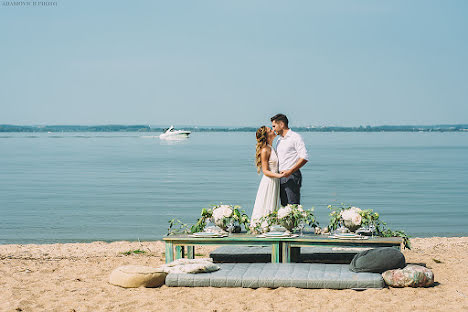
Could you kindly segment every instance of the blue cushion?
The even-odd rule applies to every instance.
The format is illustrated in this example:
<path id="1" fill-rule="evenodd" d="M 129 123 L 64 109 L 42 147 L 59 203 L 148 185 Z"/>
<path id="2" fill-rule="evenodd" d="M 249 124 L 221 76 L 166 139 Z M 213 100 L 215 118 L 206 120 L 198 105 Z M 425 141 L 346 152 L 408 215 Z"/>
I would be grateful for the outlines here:
<path id="1" fill-rule="evenodd" d="M 289 287 L 306 288 L 326 288 L 335 289 L 358 288 L 383 288 L 385 285 L 381 274 L 371 273 L 356 273 L 348 271 L 348 265 L 342 264 L 302 263 L 221 263 L 219 271 L 209 273 L 189 274 L 179 274 L 171 273 L 167 275 L 165 282 L 167 286 L 200 287 L 233 287 L 256 288 L 266 287 L 267 288 Z"/>

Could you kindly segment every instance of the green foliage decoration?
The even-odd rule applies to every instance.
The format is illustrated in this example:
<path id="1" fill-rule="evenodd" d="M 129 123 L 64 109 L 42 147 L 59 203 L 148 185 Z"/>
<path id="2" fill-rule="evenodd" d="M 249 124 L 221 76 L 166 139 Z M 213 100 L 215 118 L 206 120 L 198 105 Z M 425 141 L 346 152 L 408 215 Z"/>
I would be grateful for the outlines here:
<path id="1" fill-rule="evenodd" d="M 202 208 L 200 216 L 195 224 L 191 225 L 186 224 L 181 221 L 177 219 L 173 219 L 169 221 L 169 226 L 167 235 L 186 234 L 200 232 L 204 231 L 206 225 L 209 220 L 213 222 L 222 228 L 225 228 L 230 225 L 242 225 L 249 232 L 249 228 L 250 220 L 248 216 L 242 208 L 238 205 L 233 206 L 229 205 L 218 204 L 214 204 L 209 208 Z M 228 209 L 232 210 L 232 214 L 228 217 L 223 217 L 215 220 L 215 216 L 218 213 L 213 211 L 220 209 Z"/>
<path id="2" fill-rule="evenodd" d="M 295 205 L 288 205 L 280 208 L 261 218 L 254 226 L 253 231 L 257 233 L 261 233 L 265 227 L 269 227 L 273 225 L 281 225 L 289 230 L 293 230 L 299 227 L 300 223 L 302 222 L 312 227 L 318 227 L 319 224 L 314 214 L 314 208 L 308 209 L 303 209 L 302 205 L 293 204 Z"/>
<path id="3" fill-rule="evenodd" d="M 404 248 L 411 249 L 411 245 L 409 236 L 405 232 L 401 230 L 394 231 L 388 228 L 387 224 L 380 219 L 380 215 L 371 209 L 366 209 L 359 212 L 361 216 L 361 226 L 365 226 L 374 225 L 376 235 L 383 237 L 402 237 L 403 239 Z M 328 205 L 328 209 L 330 210 L 329 219 L 329 223 L 328 228 L 330 232 L 336 230 L 341 222 L 343 222 L 341 215 L 342 211 L 353 208 L 352 206 L 341 203 L 342 204 L 338 206 Z"/>

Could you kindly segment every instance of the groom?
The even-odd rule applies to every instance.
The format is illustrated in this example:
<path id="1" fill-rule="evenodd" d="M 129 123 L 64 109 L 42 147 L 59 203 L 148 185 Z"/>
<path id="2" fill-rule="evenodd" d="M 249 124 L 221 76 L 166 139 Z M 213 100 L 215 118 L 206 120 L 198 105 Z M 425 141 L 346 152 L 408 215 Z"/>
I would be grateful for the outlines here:
<path id="1" fill-rule="evenodd" d="M 288 128 L 288 118 L 283 114 L 277 114 L 271 118 L 272 126 L 273 129 L 279 136 L 276 147 L 279 163 L 279 171 L 286 175 L 280 179 L 280 193 L 281 205 L 285 206 L 288 204 L 300 204 L 300 188 L 302 184 L 302 175 L 299 169 L 307 163 L 308 159 L 308 155 L 302 137 L 297 133 Z"/>

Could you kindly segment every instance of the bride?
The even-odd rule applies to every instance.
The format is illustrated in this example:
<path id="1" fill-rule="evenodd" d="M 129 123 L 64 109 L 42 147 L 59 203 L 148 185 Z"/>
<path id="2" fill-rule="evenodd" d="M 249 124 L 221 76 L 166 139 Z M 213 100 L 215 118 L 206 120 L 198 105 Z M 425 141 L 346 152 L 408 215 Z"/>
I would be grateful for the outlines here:
<path id="1" fill-rule="evenodd" d="M 285 175 L 279 173 L 278 158 L 276 152 L 272 147 L 272 143 L 276 135 L 274 131 L 271 128 L 264 126 L 257 129 L 256 136 L 257 141 L 256 150 L 256 165 L 258 173 L 263 172 L 263 176 L 260 183 L 255 202 L 251 220 L 251 229 L 254 229 L 261 218 L 267 215 L 280 207 L 279 179 Z"/>

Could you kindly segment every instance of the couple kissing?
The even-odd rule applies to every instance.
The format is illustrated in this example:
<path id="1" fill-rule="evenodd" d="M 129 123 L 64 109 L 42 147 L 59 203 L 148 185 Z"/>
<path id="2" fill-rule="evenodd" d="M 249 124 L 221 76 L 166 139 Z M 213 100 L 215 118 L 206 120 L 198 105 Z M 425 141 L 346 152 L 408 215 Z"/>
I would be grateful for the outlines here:
<path id="1" fill-rule="evenodd" d="M 255 160 L 258 173 L 262 172 L 263 174 L 257 193 L 251 220 L 251 228 L 255 228 L 260 219 L 283 206 L 290 204 L 300 204 L 300 190 L 302 183 L 302 175 L 300 169 L 308 162 L 308 154 L 303 140 L 301 136 L 289 128 L 289 121 L 285 114 L 277 114 L 271 118 L 271 128 L 264 126 L 257 129 L 256 134 L 256 156 Z M 273 146 L 273 142 L 278 135 L 276 146 Z"/>

